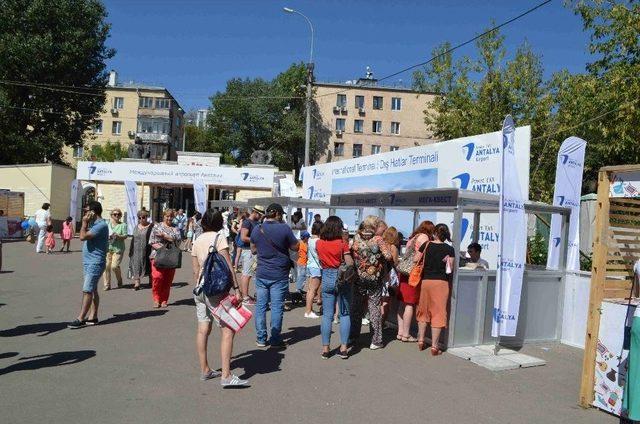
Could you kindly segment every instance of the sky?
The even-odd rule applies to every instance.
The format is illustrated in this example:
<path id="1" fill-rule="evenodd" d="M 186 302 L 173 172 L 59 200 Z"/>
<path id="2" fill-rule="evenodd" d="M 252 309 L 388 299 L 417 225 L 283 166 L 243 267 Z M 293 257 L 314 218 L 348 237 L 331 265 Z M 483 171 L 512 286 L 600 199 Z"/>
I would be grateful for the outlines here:
<path id="1" fill-rule="evenodd" d="M 380 78 L 428 59 L 433 48 L 445 41 L 455 44 L 465 41 L 489 28 L 492 20 L 500 24 L 537 4 L 542 0 L 466 0 L 389 1 L 367 0 L 206 1 L 202 0 L 104 0 L 112 29 L 108 45 L 116 49 L 116 55 L 108 63 L 108 68 L 118 71 L 120 81 L 134 81 L 167 87 L 186 111 L 210 106 L 209 97 L 217 91 L 224 91 L 227 80 L 238 77 L 271 79 L 295 62 L 308 61 L 310 46 L 310 29 L 303 17 L 282 11 L 285 6 L 301 11 L 312 21 L 315 31 L 314 57 L 316 81 L 342 82 L 364 76 L 367 65 Z M 555 1 L 502 29 L 510 56 L 525 39 L 537 54 L 541 54 L 546 76 L 562 69 L 582 73 L 588 60 L 588 34 L 583 32 L 581 19 L 563 6 L 562 0 Z M 410 84 L 412 72 L 407 72 L 386 82 Z M 458 50 L 458 55 L 474 55 L 474 47 L 470 45 Z"/>

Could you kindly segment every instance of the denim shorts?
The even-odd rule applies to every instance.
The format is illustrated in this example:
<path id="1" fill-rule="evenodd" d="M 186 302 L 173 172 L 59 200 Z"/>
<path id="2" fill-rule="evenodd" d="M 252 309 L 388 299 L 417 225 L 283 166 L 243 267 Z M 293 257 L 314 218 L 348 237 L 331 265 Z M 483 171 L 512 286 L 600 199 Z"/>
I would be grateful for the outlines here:
<path id="1" fill-rule="evenodd" d="M 321 278 L 322 270 L 319 268 L 309 268 L 308 266 L 307 271 L 307 276 L 311 278 Z"/>
<path id="2" fill-rule="evenodd" d="M 90 265 L 84 265 L 84 273 L 83 292 L 88 293 L 93 293 L 97 291 L 98 283 L 105 269 L 105 264 L 94 264 Z"/>

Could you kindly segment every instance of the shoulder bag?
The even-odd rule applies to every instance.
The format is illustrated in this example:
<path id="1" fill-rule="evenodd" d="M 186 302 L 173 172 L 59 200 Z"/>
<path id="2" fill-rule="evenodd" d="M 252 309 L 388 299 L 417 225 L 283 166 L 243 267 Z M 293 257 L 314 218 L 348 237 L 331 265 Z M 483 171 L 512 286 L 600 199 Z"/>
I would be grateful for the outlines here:
<path id="1" fill-rule="evenodd" d="M 410 244 L 404 254 L 400 259 L 398 264 L 396 268 L 397 272 L 403 275 L 408 276 L 411 272 L 415 265 L 414 259 L 415 253 L 415 240 L 411 240 Z"/>
<path id="2" fill-rule="evenodd" d="M 339 289 L 343 287 L 348 284 L 354 284 L 359 280 L 359 276 L 355 265 L 348 265 L 344 259 L 344 253 L 343 251 L 341 263 L 338 269 L 338 273 L 337 280 L 336 284 Z"/>
<path id="3" fill-rule="evenodd" d="M 178 242 L 168 242 L 156 251 L 156 255 L 154 260 L 156 268 L 167 269 L 174 269 L 181 268 L 182 258 L 182 252 L 177 243 Z"/>
<path id="4" fill-rule="evenodd" d="M 410 272 L 408 280 L 408 284 L 413 287 L 415 287 L 419 285 L 422 279 L 422 273 L 424 265 L 426 258 L 426 252 L 429 242 L 428 240 L 424 245 L 424 249 L 422 253 L 422 260 L 414 265 Z M 414 252 L 415 255 L 415 249 Z"/>

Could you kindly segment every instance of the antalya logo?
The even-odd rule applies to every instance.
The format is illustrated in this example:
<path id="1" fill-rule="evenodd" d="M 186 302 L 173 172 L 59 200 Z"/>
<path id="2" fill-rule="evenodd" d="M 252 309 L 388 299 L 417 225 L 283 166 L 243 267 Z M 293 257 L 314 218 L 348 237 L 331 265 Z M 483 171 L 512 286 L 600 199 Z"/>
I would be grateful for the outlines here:
<path id="1" fill-rule="evenodd" d="M 246 173 L 241 173 L 242 180 L 245 180 L 246 181 L 249 175 L 249 173 L 245 172 Z"/>
<path id="2" fill-rule="evenodd" d="M 312 172 L 312 177 L 315 181 L 324 177 L 325 173 L 320 171 L 316 169 L 313 169 Z"/>
<path id="3" fill-rule="evenodd" d="M 493 308 L 493 318 L 494 322 L 498 323 L 504 320 L 511 321 L 515 320 L 515 315 L 509 314 L 505 314 L 498 308 Z"/>
<path id="4" fill-rule="evenodd" d="M 576 207 L 580 207 L 579 203 L 576 202 L 569 199 L 566 199 L 566 196 L 560 195 L 557 196 L 559 206 Z"/>
<path id="5" fill-rule="evenodd" d="M 89 174 L 92 175 L 94 174 L 97 168 L 95 165 L 90 165 L 89 168 Z"/>
<path id="6" fill-rule="evenodd" d="M 468 173 L 463 173 L 451 178 L 454 183 L 457 179 L 459 182 L 459 188 L 464 190 L 468 189 L 469 184 L 470 180 L 470 174 Z"/>
<path id="7" fill-rule="evenodd" d="M 465 218 L 463 218 L 461 222 L 461 240 L 464 240 L 466 234 L 469 226 L 469 220 Z"/>
<path id="8" fill-rule="evenodd" d="M 477 145 L 472 142 L 462 146 L 463 152 L 467 161 L 471 161 L 473 157 L 476 162 L 483 162 L 488 160 L 492 156 L 496 155 L 500 153 L 499 147 L 489 145 L 489 144 L 475 146 Z"/>
<path id="9" fill-rule="evenodd" d="M 570 158 L 568 154 L 561 154 L 559 155 L 561 163 L 561 164 L 565 166 L 565 167 L 574 168 L 581 168 L 583 167 L 583 163 Z"/>
<path id="10" fill-rule="evenodd" d="M 325 198 L 325 194 L 321 191 L 320 190 L 316 190 L 314 186 L 311 186 L 307 189 L 308 193 L 308 199 L 314 200 L 315 199 L 323 199 Z"/>
<path id="11" fill-rule="evenodd" d="M 554 247 L 556 247 L 556 249 L 559 245 L 561 240 L 561 237 L 554 237 L 553 239 L 554 243 Z"/>
<path id="12" fill-rule="evenodd" d="M 95 174 L 95 175 L 102 176 L 112 174 L 112 171 L 108 169 L 102 168 L 98 168 L 96 165 L 92 164 L 88 166 L 89 171 L 89 175 L 91 176 Z"/>
<path id="13" fill-rule="evenodd" d="M 390 194 L 388 197 L 389 203 L 390 205 L 394 205 L 394 203 L 396 195 L 394 194 Z"/>
<path id="14" fill-rule="evenodd" d="M 243 181 L 255 182 L 262 181 L 265 179 L 263 176 L 255 175 L 251 175 L 251 174 L 247 172 L 244 172 L 240 174 Z"/>

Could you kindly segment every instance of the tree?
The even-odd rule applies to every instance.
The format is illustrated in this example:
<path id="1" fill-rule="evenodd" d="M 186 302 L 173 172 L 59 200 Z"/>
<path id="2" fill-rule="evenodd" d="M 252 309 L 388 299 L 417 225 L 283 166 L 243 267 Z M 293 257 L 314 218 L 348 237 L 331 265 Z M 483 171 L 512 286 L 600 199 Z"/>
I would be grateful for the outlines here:
<path id="1" fill-rule="evenodd" d="M 92 146 L 86 158 L 88 160 L 102 162 L 112 162 L 120 160 L 128 157 L 128 153 L 126 148 L 124 148 L 119 142 L 113 143 L 107 141 L 104 145 L 98 144 Z"/>
<path id="2" fill-rule="evenodd" d="M 99 0 L 0 0 L 0 163 L 6 164 L 48 161 L 62 163 L 62 146 L 82 146 L 84 131 L 91 126 L 104 104 L 104 87 L 106 83 L 105 61 L 114 55 L 114 50 L 104 45 L 109 34 L 110 25 L 105 22 L 106 10 Z"/>

